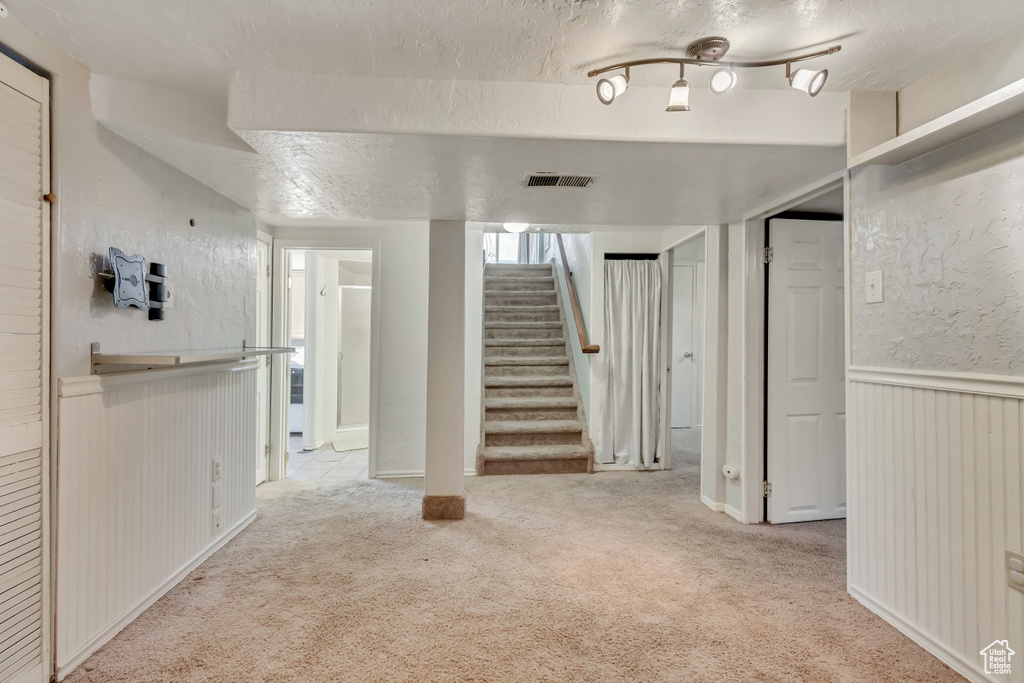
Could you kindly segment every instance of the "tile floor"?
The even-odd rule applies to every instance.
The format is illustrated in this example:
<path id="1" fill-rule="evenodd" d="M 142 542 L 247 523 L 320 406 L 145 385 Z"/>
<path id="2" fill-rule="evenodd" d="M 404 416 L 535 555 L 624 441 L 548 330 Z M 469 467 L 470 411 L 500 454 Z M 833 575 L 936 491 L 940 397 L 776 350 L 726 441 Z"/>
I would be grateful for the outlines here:
<path id="1" fill-rule="evenodd" d="M 305 481 L 342 482 L 357 479 L 366 479 L 368 470 L 368 450 L 364 449 L 340 452 L 336 452 L 330 442 L 315 451 L 303 452 L 300 436 L 291 436 L 289 442 L 289 457 L 287 477 L 297 481 Z"/>

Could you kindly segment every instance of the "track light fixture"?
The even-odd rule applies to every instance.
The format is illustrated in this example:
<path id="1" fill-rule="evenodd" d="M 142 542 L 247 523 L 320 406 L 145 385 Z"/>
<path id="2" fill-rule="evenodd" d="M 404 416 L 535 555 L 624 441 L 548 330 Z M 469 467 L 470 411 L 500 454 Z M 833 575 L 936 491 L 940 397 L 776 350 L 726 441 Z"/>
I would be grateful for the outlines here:
<path id="1" fill-rule="evenodd" d="M 824 85 L 828 75 L 828 69 L 817 71 L 807 69 L 798 69 L 789 76 L 789 82 L 792 88 L 808 93 L 812 98 L 820 92 Z"/>
<path id="2" fill-rule="evenodd" d="M 683 69 L 686 65 L 719 67 L 709 77 L 708 88 L 713 94 L 720 95 L 732 90 L 737 82 L 736 69 L 785 66 L 787 79 L 792 87 L 814 97 L 821 91 L 828 76 L 828 70 L 799 69 L 791 71 L 792 64 L 833 54 L 841 50 L 841 45 L 836 45 L 823 50 L 794 57 L 763 61 L 735 62 L 720 61 L 730 47 L 729 41 L 721 37 L 707 37 L 691 43 L 686 49 L 686 58 L 654 58 L 629 61 L 592 70 L 587 74 L 590 78 L 620 69 L 625 73 L 600 79 L 597 85 L 598 98 L 603 104 L 609 105 L 628 88 L 630 67 L 661 63 L 680 64 L 680 79 L 673 84 L 670 93 L 670 100 L 666 111 L 690 111 L 689 100 L 689 84 L 683 76 Z"/>
<path id="3" fill-rule="evenodd" d="M 684 76 L 684 65 L 680 65 L 680 79 L 673 84 L 670 93 L 669 105 L 665 108 L 667 112 L 686 111 L 690 111 L 689 103 L 689 85 Z"/>
<path id="4" fill-rule="evenodd" d="M 713 72 L 708 82 L 709 90 L 714 94 L 719 95 L 724 94 L 733 88 L 736 84 L 738 79 L 734 70 L 730 68 L 720 68 Z"/>
<path id="5" fill-rule="evenodd" d="M 597 92 L 599 100 L 606 105 L 611 104 L 615 98 L 625 92 L 628 87 L 629 81 L 629 70 L 627 66 L 624 74 L 620 74 L 612 77 L 599 80 L 597 86 Z"/>

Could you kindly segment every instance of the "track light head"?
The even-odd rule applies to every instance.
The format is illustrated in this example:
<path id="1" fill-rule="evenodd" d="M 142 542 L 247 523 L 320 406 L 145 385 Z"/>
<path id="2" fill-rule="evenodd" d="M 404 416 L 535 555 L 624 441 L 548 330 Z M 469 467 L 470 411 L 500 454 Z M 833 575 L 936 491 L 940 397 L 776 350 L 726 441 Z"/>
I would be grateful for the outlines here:
<path id="1" fill-rule="evenodd" d="M 714 71 L 709 79 L 708 84 L 709 89 L 713 94 L 720 95 L 725 93 L 734 88 L 738 80 L 735 71 L 729 68 L 721 68 Z"/>
<path id="2" fill-rule="evenodd" d="M 691 111 L 688 103 L 689 91 L 689 83 L 683 78 L 681 78 L 673 84 L 670 94 L 670 99 L 668 107 L 666 109 L 667 112 L 682 112 Z"/>
<path id="3" fill-rule="evenodd" d="M 612 103 L 616 98 L 627 90 L 628 86 L 628 77 L 622 74 L 619 74 L 610 78 L 604 78 L 598 81 L 597 86 L 597 92 L 598 98 L 603 104 L 608 105 Z"/>
<path id="4" fill-rule="evenodd" d="M 822 89 L 828 77 L 828 69 L 817 71 L 806 69 L 798 69 L 790 75 L 789 80 L 791 87 L 807 93 L 812 97 L 816 96 Z"/>

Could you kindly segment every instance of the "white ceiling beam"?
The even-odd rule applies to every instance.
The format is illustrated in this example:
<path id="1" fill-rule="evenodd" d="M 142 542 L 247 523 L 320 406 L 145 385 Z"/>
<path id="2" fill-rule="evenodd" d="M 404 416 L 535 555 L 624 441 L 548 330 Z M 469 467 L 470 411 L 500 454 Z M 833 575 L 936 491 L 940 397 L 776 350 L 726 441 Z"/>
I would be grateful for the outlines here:
<path id="1" fill-rule="evenodd" d="M 844 146 L 846 95 L 826 91 L 813 99 L 792 90 L 738 89 L 718 97 L 703 88 L 692 87 L 690 113 L 665 113 L 669 88 L 632 87 L 610 106 L 599 103 L 594 84 L 576 85 L 542 83 L 370 78 L 335 75 L 237 72 L 230 91 L 228 124 L 233 130 L 448 135 L 517 138 L 728 144 Z"/>

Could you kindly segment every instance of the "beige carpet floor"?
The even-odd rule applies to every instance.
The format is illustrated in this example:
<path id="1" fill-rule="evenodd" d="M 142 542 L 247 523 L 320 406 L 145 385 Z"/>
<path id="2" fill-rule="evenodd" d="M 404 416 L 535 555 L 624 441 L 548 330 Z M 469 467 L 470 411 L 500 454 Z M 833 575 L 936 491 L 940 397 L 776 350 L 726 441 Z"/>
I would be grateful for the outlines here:
<path id="1" fill-rule="evenodd" d="M 775 527 L 744 526 L 703 506 L 697 498 L 697 468 L 689 464 L 673 472 L 485 477 L 467 479 L 469 516 L 462 522 L 427 523 L 420 520 L 421 481 L 282 482 L 259 487 L 259 519 L 67 678 L 70 683 L 109 681 L 587 681 L 959 681 L 957 675 L 849 597 L 845 591 L 844 522 L 837 521 Z"/>

